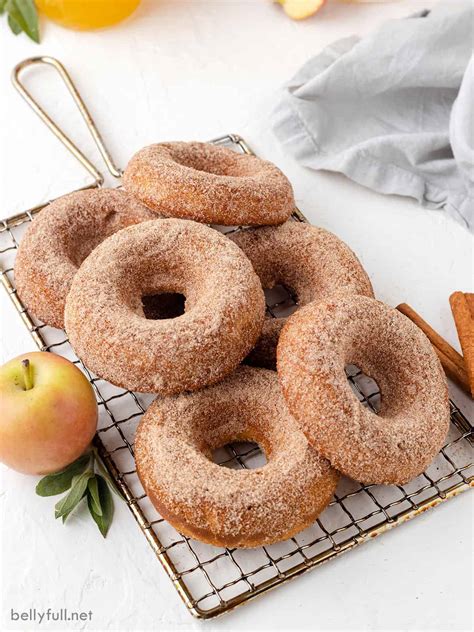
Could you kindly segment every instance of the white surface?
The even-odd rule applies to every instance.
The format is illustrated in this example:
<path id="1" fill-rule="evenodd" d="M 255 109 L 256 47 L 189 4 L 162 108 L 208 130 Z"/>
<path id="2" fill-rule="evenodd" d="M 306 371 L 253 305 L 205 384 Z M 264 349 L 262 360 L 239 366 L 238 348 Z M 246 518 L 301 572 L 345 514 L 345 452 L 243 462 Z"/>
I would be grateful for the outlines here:
<path id="1" fill-rule="evenodd" d="M 118 28 L 98 33 L 73 33 L 44 22 L 42 46 L 35 46 L 23 37 L 13 38 L 0 23 L 0 215 L 4 217 L 77 187 L 88 181 L 81 169 L 20 100 L 9 84 L 9 73 L 14 64 L 25 57 L 42 53 L 59 57 L 73 75 L 117 162 L 123 166 L 133 151 L 150 142 L 169 139 L 209 139 L 232 131 L 242 134 L 257 152 L 281 166 L 294 184 L 298 204 L 312 222 L 336 232 L 359 254 L 371 277 L 378 297 L 393 305 L 406 300 L 456 347 L 457 341 L 447 299 L 453 289 L 472 290 L 472 237 L 461 227 L 439 213 L 423 210 L 407 199 L 382 197 L 333 174 L 308 172 L 283 156 L 265 122 L 277 88 L 312 54 L 337 37 L 369 31 L 382 20 L 435 4 L 428 0 L 379 5 L 351 5 L 330 2 L 317 17 L 301 24 L 289 21 L 278 7 L 261 0 L 234 2 L 145 2 L 134 18 Z M 9 622 L 10 608 L 93 610 L 90 630 L 293 630 L 358 630 L 468 630 L 471 625 L 473 511 L 472 494 L 466 494 L 220 619 L 205 624 L 192 620 L 124 505 L 118 506 L 114 524 L 105 542 L 86 516 L 78 516 L 65 527 L 52 519 L 53 501 L 34 496 L 35 480 L 1 468 L 0 488 L 2 515 L 2 627 L 23 630 L 49 627 Z M 36 91 L 86 150 L 92 147 L 62 88 L 49 70 L 31 74 L 27 84 Z M 5 296 L 0 292 L 1 343 L 0 363 L 34 346 Z"/>

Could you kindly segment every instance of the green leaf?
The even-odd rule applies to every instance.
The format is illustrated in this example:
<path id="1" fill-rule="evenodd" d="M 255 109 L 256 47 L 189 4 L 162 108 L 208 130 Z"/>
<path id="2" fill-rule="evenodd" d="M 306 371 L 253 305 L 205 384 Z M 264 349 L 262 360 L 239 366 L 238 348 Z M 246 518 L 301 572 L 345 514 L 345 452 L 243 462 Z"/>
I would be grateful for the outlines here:
<path id="1" fill-rule="evenodd" d="M 89 470 L 73 478 L 71 488 L 68 494 L 57 503 L 55 507 L 55 517 L 56 519 L 72 512 L 85 495 L 87 488 L 89 479 L 94 475 Z"/>
<path id="2" fill-rule="evenodd" d="M 88 507 L 91 515 L 105 539 L 113 518 L 114 509 L 113 498 L 106 481 L 102 476 L 96 475 L 98 486 L 99 495 L 101 508 L 102 508 L 102 515 L 100 515 L 95 511 L 91 495 L 89 492 L 87 496 Z"/>
<path id="3" fill-rule="evenodd" d="M 20 25 L 13 19 L 11 15 L 8 15 L 7 21 L 11 31 L 16 35 L 17 35 L 22 32 L 22 29 Z"/>
<path id="4" fill-rule="evenodd" d="M 110 475 L 105 467 L 98 454 L 96 454 L 96 462 L 101 473 L 103 478 L 106 480 L 110 488 L 120 499 L 125 500 L 123 495 Z"/>
<path id="5" fill-rule="evenodd" d="M 90 478 L 88 482 L 88 493 L 90 496 L 92 505 L 96 514 L 102 516 L 102 510 L 100 502 L 98 484 L 97 476 L 93 476 L 95 477 Z"/>
<path id="6" fill-rule="evenodd" d="M 5 11 L 5 7 L 7 0 L 0 0 L 0 15 L 2 15 Z"/>
<path id="7" fill-rule="evenodd" d="M 39 28 L 37 11 L 33 0 L 7 0 L 3 9 L 9 14 L 9 23 L 12 30 L 18 28 L 25 32 L 30 38 L 37 43 L 39 43 Z M 14 28 L 12 26 L 14 24 Z"/>
<path id="8" fill-rule="evenodd" d="M 62 470 L 56 473 L 43 477 L 38 483 L 36 487 L 36 493 L 40 496 L 46 497 L 60 494 L 68 490 L 71 486 L 73 478 L 84 471 L 91 461 L 90 454 L 85 454 Z"/>

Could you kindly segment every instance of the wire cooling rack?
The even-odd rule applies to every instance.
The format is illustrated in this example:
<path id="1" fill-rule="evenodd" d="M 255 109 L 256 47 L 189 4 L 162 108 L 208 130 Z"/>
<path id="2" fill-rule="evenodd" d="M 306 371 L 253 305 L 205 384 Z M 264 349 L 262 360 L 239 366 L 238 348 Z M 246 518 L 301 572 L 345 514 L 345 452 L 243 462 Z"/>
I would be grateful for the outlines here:
<path id="1" fill-rule="evenodd" d="M 39 323 L 23 306 L 15 290 L 14 263 L 18 245 L 27 226 L 46 203 L 0 222 L 0 271 L 2 284 L 39 349 L 60 354 L 75 363 L 86 375 L 94 387 L 100 411 L 98 432 L 95 441 L 106 466 L 120 488 L 137 523 L 189 611 L 198 618 L 210 618 L 225 612 L 412 518 L 467 489 L 474 481 L 473 445 L 474 429 L 455 404 L 451 401 L 451 425 L 446 443 L 429 468 L 420 476 L 403 486 L 363 485 L 343 477 L 331 503 L 312 526 L 289 540 L 269 546 L 248 550 L 219 548 L 204 544 L 180 534 L 158 514 L 146 496 L 136 473 L 133 455 L 134 434 L 139 420 L 154 397 L 118 388 L 91 373 L 75 355 L 64 332 Z M 14 78 L 16 86 L 34 109 L 94 177 L 93 189 L 102 183 L 102 176 L 32 99 L 20 83 L 18 76 L 23 68 L 40 63 L 54 65 L 70 90 L 96 140 L 111 173 L 118 177 L 121 173 L 114 165 L 84 105 L 65 70 L 55 59 L 36 58 L 23 62 L 16 68 Z M 235 468 L 257 467 L 265 461 L 257 445 L 237 443 L 219 449 L 213 458 L 223 466 Z M 354 365 L 346 368 L 349 382 L 360 401 L 376 412 L 381 398 L 375 383 Z M 295 300 L 282 286 L 267 292 L 267 312 L 270 317 L 285 316 L 296 308 Z M 234 134 L 212 141 L 245 153 L 251 153 L 244 140 Z M 292 218 L 296 221 L 307 221 L 297 210 Z M 225 230 L 241 230 L 236 227 Z"/>

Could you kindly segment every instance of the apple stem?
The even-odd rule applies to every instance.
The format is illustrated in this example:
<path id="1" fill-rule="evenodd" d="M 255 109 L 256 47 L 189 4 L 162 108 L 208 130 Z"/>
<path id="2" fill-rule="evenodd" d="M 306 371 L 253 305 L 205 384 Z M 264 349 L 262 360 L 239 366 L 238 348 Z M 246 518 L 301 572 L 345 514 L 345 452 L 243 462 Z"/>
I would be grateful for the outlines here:
<path id="1" fill-rule="evenodd" d="M 31 369 L 30 362 L 27 358 L 22 361 L 23 374 L 24 380 L 25 390 L 29 390 L 33 388 L 33 382 L 31 373 Z"/>

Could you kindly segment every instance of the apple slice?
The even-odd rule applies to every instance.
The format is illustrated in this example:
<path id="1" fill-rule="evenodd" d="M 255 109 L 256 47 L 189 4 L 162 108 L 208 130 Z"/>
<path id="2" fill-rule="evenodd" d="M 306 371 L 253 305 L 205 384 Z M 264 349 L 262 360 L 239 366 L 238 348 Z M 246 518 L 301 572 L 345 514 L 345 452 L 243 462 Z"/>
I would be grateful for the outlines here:
<path id="1" fill-rule="evenodd" d="M 317 12 L 322 7 L 326 0 L 276 0 L 282 5 L 285 12 L 289 17 L 295 20 L 301 20 L 311 16 Z"/>

